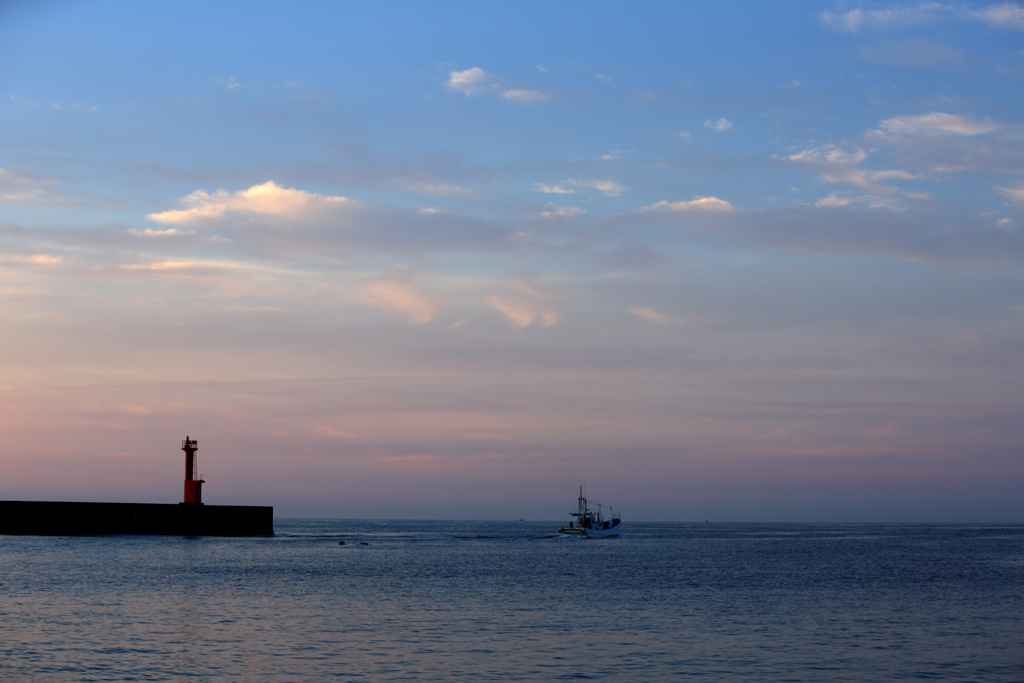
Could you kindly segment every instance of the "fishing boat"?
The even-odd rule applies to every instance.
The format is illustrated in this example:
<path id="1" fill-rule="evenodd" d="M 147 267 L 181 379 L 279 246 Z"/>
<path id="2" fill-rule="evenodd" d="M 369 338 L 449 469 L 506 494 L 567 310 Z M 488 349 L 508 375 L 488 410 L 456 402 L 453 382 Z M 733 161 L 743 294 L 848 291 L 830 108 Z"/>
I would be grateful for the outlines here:
<path id="1" fill-rule="evenodd" d="M 567 527 L 562 527 L 558 530 L 560 534 L 587 537 L 606 537 L 620 534 L 621 524 L 621 516 L 613 512 L 612 507 L 608 506 L 607 516 L 605 515 L 601 504 L 596 504 L 596 510 L 591 508 L 583 493 L 583 489 L 581 484 L 579 496 L 577 511 L 569 513 L 575 518 Z"/>

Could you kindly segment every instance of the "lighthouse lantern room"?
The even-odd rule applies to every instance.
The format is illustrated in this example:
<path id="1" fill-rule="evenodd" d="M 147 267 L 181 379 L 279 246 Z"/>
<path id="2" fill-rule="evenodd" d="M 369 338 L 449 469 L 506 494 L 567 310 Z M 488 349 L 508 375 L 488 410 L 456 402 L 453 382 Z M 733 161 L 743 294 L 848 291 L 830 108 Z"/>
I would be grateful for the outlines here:
<path id="1" fill-rule="evenodd" d="M 195 454 L 198 449 L 196 440 L 191 440 L 187 435 L 182 444 L 182 449 L 186 454 L 186 468 L 184 486 L 184 503 L 202 504 L 201 489 L 204 482 L 200 475 L 197 475 L 197 459 Z"/>

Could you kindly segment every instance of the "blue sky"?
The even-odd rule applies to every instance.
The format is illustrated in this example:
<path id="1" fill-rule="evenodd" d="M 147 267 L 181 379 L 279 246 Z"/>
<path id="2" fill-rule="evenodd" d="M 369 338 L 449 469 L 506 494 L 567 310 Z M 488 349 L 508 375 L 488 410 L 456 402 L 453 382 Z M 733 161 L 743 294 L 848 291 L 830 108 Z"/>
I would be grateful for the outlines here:
<path id="1" fill-rule="evenodd" d="M 199 440 L 209 502 L 274 504 L 280 514 L 357 517 L 560 518 L 580 484 L 635 519 L 914 521 L 1022 521 L 1024 341 L 1024 7 L 1018 3 L 301 3 L 11 2 L 0 8 L 0 429 L 0 498 L 173 501 L 180 491 L 178 442 L 186 432 Z"/>

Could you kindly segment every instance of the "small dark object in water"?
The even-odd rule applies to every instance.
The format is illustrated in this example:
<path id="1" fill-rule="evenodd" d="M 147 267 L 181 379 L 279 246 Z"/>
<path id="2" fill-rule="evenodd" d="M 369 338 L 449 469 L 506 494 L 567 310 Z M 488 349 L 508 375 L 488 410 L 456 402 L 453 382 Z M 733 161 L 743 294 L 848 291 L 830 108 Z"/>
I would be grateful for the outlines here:
<path id="1" fill-rule="evenodd" d="M 346 543 L 345 541 L 339 541 L 339 545 L 343 546 L 347 544 Z"/>

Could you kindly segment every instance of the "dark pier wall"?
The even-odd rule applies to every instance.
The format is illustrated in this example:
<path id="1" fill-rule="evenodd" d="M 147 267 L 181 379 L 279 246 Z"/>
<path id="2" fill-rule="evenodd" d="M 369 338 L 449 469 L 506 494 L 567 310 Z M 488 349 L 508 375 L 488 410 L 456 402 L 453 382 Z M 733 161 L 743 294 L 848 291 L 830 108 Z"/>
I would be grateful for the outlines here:
<path id="1" fill-rule="evenodd" d="M 273 506 L 240 506 L 189 504 L 157 504 L 17 501 L 0 501 L 0 534 L 15 535 L 62 535 L 149 534 L 207 536 L 242 536 L 273 535 Z"/>

